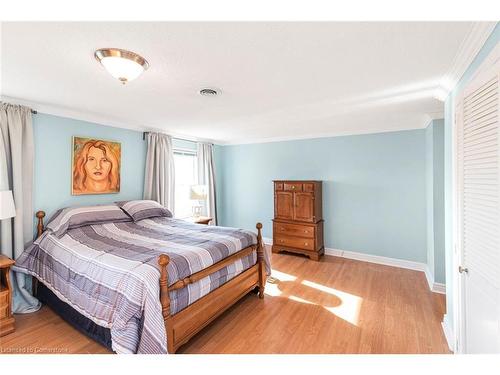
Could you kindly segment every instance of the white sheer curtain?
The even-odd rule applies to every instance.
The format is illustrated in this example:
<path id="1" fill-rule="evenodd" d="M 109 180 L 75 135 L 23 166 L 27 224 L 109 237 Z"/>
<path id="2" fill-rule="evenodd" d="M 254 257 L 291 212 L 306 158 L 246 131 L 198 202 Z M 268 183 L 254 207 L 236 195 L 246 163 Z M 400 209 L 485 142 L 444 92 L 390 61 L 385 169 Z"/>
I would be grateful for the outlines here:
<path id="1" fill-rule="evenodd" d="M 217 225 L 216 199 L 215 180 L 215 173 L 213 153 L 213 145 L 206 143 L 197 143 L 198 173 L 198 183 L 201 185 L 207 185 L 206 215 L 213 218 L 210 224 Z"/>
<path id="2" fill-rule="evenodd" d="M 144 187 L 144 191 L 143 195 L 144 199 L 149 199 L 154 200 L 166 207 L 174 213 L 175 191 L 175 174 L 172 141 L 171 137 L 165 134 L 157 133 L 147 133 L 147 148 L 146 163 Z"/>
<path id="3" fill-rule="evenodd" d="M 15 260 L 24 250 L 25 246 L 33 240 L 34 228 L 33 206 L 32 202 L 34 171 L 34 145 L 31 108 L 0 102 L 0 191 L 12 190 L 17 215 L 12 219 L 0 220 L 0 252 L 5 255 Z M 38 300 L 31 295 L 30 277 L 20 273 L 14 273 L 12 280 L 14 294 L 13 303 L 13 312 L 18 313 L 26 313 L 38 310 L 41 306 Z"/>

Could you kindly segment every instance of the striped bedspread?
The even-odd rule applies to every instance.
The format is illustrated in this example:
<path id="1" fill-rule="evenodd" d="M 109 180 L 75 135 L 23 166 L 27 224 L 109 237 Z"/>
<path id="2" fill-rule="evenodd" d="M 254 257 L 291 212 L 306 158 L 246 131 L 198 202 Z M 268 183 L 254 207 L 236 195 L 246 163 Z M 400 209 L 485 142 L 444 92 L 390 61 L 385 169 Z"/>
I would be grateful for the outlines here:
<path id="1" fill-rule="evenodd" d="M 159 268 L 157 261 L 159 254 L 164 253 L 171 257 L 168 267 L 169 285 L 203 269 L 246 247 L 257 243 L 256 235 L 252 232 L 239 229 L 192 224 L 185 221 L 163 217 L 157 217 L 136 222 L 115 222 L 85 226 L 68 230 L 60 239 L 48 230 L 16 260 L 15 270 L 33 275 L 40 280 L 62 300 L 97 324 L 110 329 L 113 350 L 118 353 L 167 353 L 166 336 L 159 297 Z M 193 284 L 170 293 L 172 314 L 176 313 L 257 263 L 255 250 L 247 256 Z"/>

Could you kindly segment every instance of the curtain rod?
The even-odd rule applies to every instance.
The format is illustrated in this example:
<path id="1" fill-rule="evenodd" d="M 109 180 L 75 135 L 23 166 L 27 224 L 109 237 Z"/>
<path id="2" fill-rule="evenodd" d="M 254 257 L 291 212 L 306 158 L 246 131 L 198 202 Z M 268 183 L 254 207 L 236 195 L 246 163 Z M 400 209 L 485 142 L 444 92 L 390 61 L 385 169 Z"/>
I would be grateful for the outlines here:
<path id="1" fill-rule="evenodd" d="M 38 112 L 35 110 L 31 109 L 31 113 L 33 114 L 37 114 Z"/>
<path id="2" fill-rule="evenodd" d="M 191 139 L 187 139 L 173 136 L 171 137 L 178 140 L 188 141 L 189 142 L 196 143 L 199 141 L 195 141 Z M 151 132 L 143 132 L 143 140 L 145 140 L 146 134 L 148 134 Z"/>

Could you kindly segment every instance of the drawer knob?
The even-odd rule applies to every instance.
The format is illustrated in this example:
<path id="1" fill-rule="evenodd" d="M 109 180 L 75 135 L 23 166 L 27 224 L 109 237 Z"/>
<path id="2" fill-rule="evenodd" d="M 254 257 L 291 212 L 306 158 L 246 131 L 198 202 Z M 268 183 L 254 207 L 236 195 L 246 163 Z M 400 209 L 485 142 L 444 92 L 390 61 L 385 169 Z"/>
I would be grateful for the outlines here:
<path id="1" fill-rule="evenodd" d="M 305 246 L 309 246 L 308 245 L 307 241 L 306 243 L 304 243 Z"/>
<path id="2" fill-rule="evenodd" d="M 295 189 L 295 186 L 290 187 L 293 189 L 291 190 Z"/>
<path id="3" fill-rule="evenodd" d="M 285 231 L 285 228 L 283 227 L 279 228 L 283 231 Z"/>
<path id="4" fill-rule="evenodd" d="M 282 239 L 280 239 L 280 242 L 283 243 L 285 241 Z"/>

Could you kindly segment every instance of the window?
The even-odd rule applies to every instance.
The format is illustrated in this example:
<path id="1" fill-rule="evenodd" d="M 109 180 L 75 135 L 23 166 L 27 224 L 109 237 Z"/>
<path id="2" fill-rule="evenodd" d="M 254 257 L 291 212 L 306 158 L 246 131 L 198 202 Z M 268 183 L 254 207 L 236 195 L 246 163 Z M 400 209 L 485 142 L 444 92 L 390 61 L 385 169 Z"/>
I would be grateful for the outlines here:
<path id="1" fill-rule="evenodd" d="M 190 199 L 190 186 L 197 184 L 197 156 L 195 151 L 190 150 L 174 149 L 175 177 L 175 217 L 180 218 L 184 218 L 192 216 L 192 207 L 193 203 Z"/>

